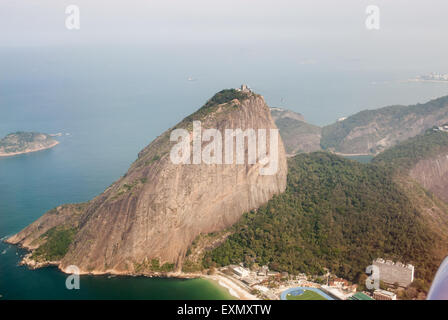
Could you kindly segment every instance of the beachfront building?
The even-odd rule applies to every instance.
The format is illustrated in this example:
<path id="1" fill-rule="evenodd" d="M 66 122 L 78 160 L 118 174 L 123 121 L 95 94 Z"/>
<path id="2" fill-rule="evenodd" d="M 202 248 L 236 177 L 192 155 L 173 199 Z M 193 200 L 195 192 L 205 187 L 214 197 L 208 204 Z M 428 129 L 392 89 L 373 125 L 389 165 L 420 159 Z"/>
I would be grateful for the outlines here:
<path id="1" fill-rule="evenodd" d="M 246 269 L 242 267 L 238 266 L 234 267 L 233 266 L 232 270 L 237 276 L 242 277 L 247 277 L 249 275 L 249 271 Z"/>
<path id="2" fill-rule="evenodd" d="M 374 291 L 373 296 L 375 300 L 396 300 L 397 298 L 396 294 L 392 292 L 384 290 L 379 289 Z"/>
<path id="3" fill-rule="evenodd" d="M 331 280 L 329 284 L 332 287 L 345 288 L 349 286 L 349 282 L 345 279 L 340 278 L 336 278 L 332 280 Z"/>
<path id="4" fill-rule="evenodd" d="M 410 264 L 405 265 L 400 262 L 395 263 L 390 260 L 385 260 L 379 258 L 373 261 L 374 266 L 378 267 L 379 271 L 379 276 L 380 280 L 384 282 L 389 284 L 393 284 L 398 283 L 399 286 L 406 287 L 412 283 L 414 279 L 414 266 Z"/>
<path id="5" fill-rule="evenodd" d="M 344 293 L 341 289 L 335 287 L 325 286 L 327 285 L 322 285 L 320 289 L 336 300 L 347 300 L 348 296 L 348 295 Z"/>

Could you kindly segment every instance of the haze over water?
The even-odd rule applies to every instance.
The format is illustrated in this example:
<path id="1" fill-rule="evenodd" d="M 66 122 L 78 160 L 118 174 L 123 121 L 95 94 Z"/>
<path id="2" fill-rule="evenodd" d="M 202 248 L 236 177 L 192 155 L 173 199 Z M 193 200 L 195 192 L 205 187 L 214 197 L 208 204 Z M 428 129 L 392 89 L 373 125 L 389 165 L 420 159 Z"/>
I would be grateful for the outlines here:
<path id="1" fill-rule="evenodd" d="M 213 9 L 200 1 L 192 2 L 206 6 L 183 19 L 180 8 L 171 11 L 161 3 L 147 12 L 152 19 L 137 14 L 138 8 L 124 10 L 121 29 L 111 23 L 120 18 L 119 9 L 114 7 L 105 13 L 87 2 L 79 1 L 86 15 L 79 34 L 68 33 L 64 29 L 52 31 L 64 17 L 64 4 L 49 8 L 50 1 L 44 1 L 20 18 L 20 8 L 27 8 L 25 1 L 6 1 L 0 5 L 0 30 L 6 30 L 6 21 L 11 32 L 0 34 L 0 136 L 17 131 L 62 132 L 61 144 L 53 149 L 32 154 L 0 159 L 0 238 L 16 233 L 50 209 L 62 204 L 87 201 L 99 194 L 122 175 L 136 158 L 139 151 L 156 137 L 204 104 L 217 91 L 246 83 L 265 97 L 270 106 L 287 108 L 302 113 L 310 123 L 324 125 L 361 110 L 395 104 L 412 104 L 448 94 L 448 83 L 405 82 L 409 78 L 434 71 L 448 73 L 447 48 L 439 34 L 430 30 L 448 29 L 437 18 L 442 10 L 430 7 L 398 10 L 399 1 L 394 5 L 384 3 L 383 29 L 371 34 L 364 29 L 364 4 L 356 1 L 345 11 L 340 8 L 326 7 L 321 0 L 314 11 L 309 5 L 290 7 L 292 2 L 280 1 L 271 12 L 269 2 L 261 1 L 259 6 L 252 7 L 246 3 L 239 7 L 232 1 L 232 9 L 220 3 L 221 11 Z M 17 265 L 23 252 L 14 247 L 0 243 L 0 294 L 5 298 L 179 298 L 229 298 L 228 294 L 208 282 L 201 280 L 188 281 L 171 279 L 82 277 L 80 291 L 65 290 L 65 276 L 54 268 L 31 271 Z M 16 23 L 34 12 L 36 23 L 33 29 Z M 416 14 L 420 8 L 426 23 L 419 24 Z M 43 16 L 49 18 L 42 26 L 36 22 Z M 94 21 L 91 17 L 102 12 L 104 16 Z M 306 18 L 311 12 L 315 19 Z"/>

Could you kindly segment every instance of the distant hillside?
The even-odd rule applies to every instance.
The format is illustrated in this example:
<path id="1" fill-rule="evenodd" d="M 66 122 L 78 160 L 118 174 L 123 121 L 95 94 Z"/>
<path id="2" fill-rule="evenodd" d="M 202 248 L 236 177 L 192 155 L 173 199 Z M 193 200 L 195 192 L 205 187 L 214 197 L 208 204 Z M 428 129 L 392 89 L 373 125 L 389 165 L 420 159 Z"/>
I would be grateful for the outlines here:
<path id="1" fill-rule="evenodd" d="M 389 166 L 400 171 L 403 171 L 419 183 L 423 187 L 436 195 L 444 201 L 448 202 L 448 133 L 441 131 L 435 131 L 431 129 L 423 134 L 408 140 L 384 152 L 373 159 L 373 163 Z"/>
<path id="2" fill-rule="evenodd" d="M 448 95 L 425 103 L 408 106 L 391 106 L 373 110 L 362 111 L 343 120 L 321 128 L 317 126 L 307 123 L 302 115 L 289 110 L 278 108 L 271 108 L 271 114 L 280 132 L 288 155 L 318 151 L 323 149 L 331 152 L 348 155 L 376 155 L 400 142 L 423 133 L 428 129 L 448 122 Z"/>
<path id="3" fill-rule="evenodd" d="M 322 134 L 321 145 L 323 149 L 339 153 L 350 154 L 376 154 L 409 138 L 420 134 L 424 132 L 435 125 L 440 125 L 448 122 L 448 96 L 430 101 L 424 104 L 418 104 L 410 106 L 392 106 L 374 110 L 368 110 L 360 112 L 342 121 L 337 122 L 322 129 Z"/>
<path id="4" fill-rule="evenodd" d="M 412 263 L 416 266 L 416 277 L 424 280 L 429 283 L 443 258 L 448 252 L 448 243 L 445 238 L 448 233 L 446 214 L 448 210 L 446 204 L 431 196 L 405 176 L 400 176 L 400 180 L 391 174 L 390 168 L 375 164 L 363 164 L 323 152 L 302 154 L 288 160 L 288 182 L 286 192 L 275 197 L 256 211 L 245 214 L 241 220 L 229 230 L 232 234 L 219 246 L 206 254 L 204 261 L 205 267 L 214 262 L 220 265 L 243 262 L 249 265 L 256 263 L 263 265 L 268 264 L 272 269 L 293 273 L 304 272 L 312 274 L 323 273 L 325 268 L 338 275 L 353 281 L 359 281 L 374 258 L 381 257 Z"/>
<path id="5" fill-rule="evenodd" d="M 393 166 L 395 168 L 406 169 L 410 170 L 420 161 L 430 158 L 434 158 L 440 155 L 446 156 L 448 153 L 448 132 L 434 131 L 433 129 L 429 129 L 423 134 L 412 138 L 400 143 L 394 147 L 387 150 L 377 156 L 373 160 L 374 163 Z"/>
<path id="6" fill-rule="evenodd" d="M 304 116 L 302 114 L 289 110 L 281 108 L 277 108 L 273 107 L 269 109 L 271 110 L 271 115 L 275 121 L 280 120 L 278 119 L 288 118 L 304 122 L 305 120 Z"/>
<path id="7" fill-rule="evenodd" d="M 0 140 L 0 157 L 6 156 L 10 156 L 27 153 L 38 151 L 50 148 L 56 146 L 59 142 L 54 139 L 49 135 L 43 133 L 29 132 L 16 132 L 8 135 L 4 138 Z"/>
<path id="8" fill-rule="evenodd" d="M 320 150 L 321 128 L 317 126 L 307 123 L 302 115 L 289 110 L 278 108 L 271 108 L 271 114 L 277 126 L 278 127 L 288 155 L 294 155 L 294 154 L 311 152 Z"/>

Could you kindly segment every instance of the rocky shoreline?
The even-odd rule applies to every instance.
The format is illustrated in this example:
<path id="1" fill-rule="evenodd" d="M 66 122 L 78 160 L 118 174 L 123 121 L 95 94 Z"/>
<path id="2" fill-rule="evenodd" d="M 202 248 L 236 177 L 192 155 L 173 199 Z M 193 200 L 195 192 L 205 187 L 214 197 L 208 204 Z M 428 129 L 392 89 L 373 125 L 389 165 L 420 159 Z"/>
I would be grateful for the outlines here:
<path id="1" fill-rule="evenodd" d="M 182 271 L 174 272 L 145 272 L 141 273 L 125 272 L 113 270 L 109 270 L 106 272 L 99 272 L 95 271 L 87 272 L 80 272 L 80 275 L 90 275 L 97 276 L 102 275 L 125 276 L 129 276 L 136 277 L 140 276 L 152 278 L 166 278 L 189 279 L 204 279 L 215 283 L 226 290 L 230 295 L 239 300 L 257 300 L 258 298 L 231 280 L 229 278 L 219 274 L 208 275 L 200 272 L 192 273 L 180 272 Z M 51 266 L 56 266 L 62 273 L 71 274 L 60 267 L 60 261 L 49 261 L 39 262 L 32 259 L 32 249 L 19 245 L 20 248 L 30 251 L 22 258 L 19 264 L 21 266 L 27 266 L 29 269 L 34 270 Z M 4 242 L 8 243 L 10 242 L 6 241 Z"/>
<path id="2" fill-rule="evenodd" d="M 23 266 L 27 266 L 28 268 L 33 270 L 45 267 L 52 266 L 58 266 L 60 262 L 58 261 L 48 261 L 40 262 L 36 261 L 31 258 L 32 254 L 32 252 L 28 253 L 27 253 L 20 262 L 19 265 Z"/>

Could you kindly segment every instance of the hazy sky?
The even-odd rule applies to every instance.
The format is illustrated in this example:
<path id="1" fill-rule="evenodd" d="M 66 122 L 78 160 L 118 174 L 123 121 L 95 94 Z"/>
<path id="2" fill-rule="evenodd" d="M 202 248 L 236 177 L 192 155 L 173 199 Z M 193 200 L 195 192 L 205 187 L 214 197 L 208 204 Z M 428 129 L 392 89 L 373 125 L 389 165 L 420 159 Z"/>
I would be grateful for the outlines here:
<path id="1" fill-rule="evenodd" d="M 374 85 L 393 80 L 398 81 L 435 71 L 448 73 L 448 18 L 448 0 L 179 0 L 0 0 L 0 80 L 9 85 L 15 77 L 18 82 L 31 81 L 31 71 L 45 79 L 59 71 L 62 78 L 68 72 L 63 68 L 74 60 L 73 70 L 84 70 L 86 75 L 95 72 L 103 77 L 99 83 L 104 83 L 104 78 L 128 77 L 137 84 L 146 82 L 138 78 L 153 75 L 161 85 L 172 86 L 174 79 L 186 80 L 189 75 L 201 79 L 196 84 L 202 91 L 197 94 L 203 99 L 220 88 L 239 85 L 243 80 L 259 90 L 277 107 L 284 100 L 287 106 L 302 113 L 315 122 L 330 122 L 337 117 L 370 107 L 378 107 L 392 103 L 415 103 L 448 93 L 445 87 L 423 92 L 405 87 L 391 88 L 382 93 Z M 66 15 L 65 10 L 68 5 L 80 6 L 81 30 L 67 30 L 65 26 Z M 366 7 L 374 4 L 380 8 L 380 30 L 366 30 Z M 116 74 L 105 77 L 102 62 L 106 71 L 112 65 Z M 328 113 L 324 119 L 319 108 Z M 66 50 L 73 51 L 73 60 Z M 164 84 L 161 77 L 168 78 Z M 335 100 L 343 106 L 334 105 Z M 358 97 L 352 97 L 355 90 Z"/>
<path id="2" fill-rule="evenodd" d="M 333 55 L 355 60 L 364 56 L 384 58 L 387 50 L 389 58 L 400 60 L 414 57 L 442 61 L 448 54 L 448 20 L 445 15 L 448 10 L 448 2 L 444 0 L 411 1 L 407 0 L 275 0 L 125 0 L 38 0 L 1 0 L 0 5 L 0 46 L 64 46 L 85 44 L 140 45 L 159 46 L 164 45 L 207 46 L 250 46 L 283 50 L 300 47 L 311 55 L 328 55 L 328 50 Z M 65 7 L 71 4 L 79 5 L 81 13 L 81 29 L 76 31 L 65 29 Z M 381 11 L 381 30 L 369 31 L 365 28 L 366 10 L 367 5 L 377 5 Z M 320 57 L 309 57 L 309 63 Z"/>
<path id="3" fill-rule="evenodd" d="M 448 10 L 448 2 L 444 0 L 411 1 L 407 0 L 288 0 L 132 0 L 38 0 L 1 0 L 0 5 L 0 42 L 4 45 L 32 45 L 111 42 L 116 43 L 128 42 L 149 43 L 203 43 L 248 41 L 253 42 L 274 39 L 293 41 L 300 41 L 317 37 L 325 39 L 343 37 L 349 39 L 360 37 L 373 37 L 364 28 L 365 10 L 368 5 L 377 5 L 381 10 L 381 30 L 376 33 L 390 40 L 400 38 L 401 44 L 410 45 L 413 39 L 418 39 L 424 34 L 428 42 L 439 40 L 439 45 L 443 43 L 448 31 L 448 20 L 445 15 Z M 65 7 L 71 4 L 78 5 L 81 11 L 81 31 L 69 31 L 65 29 Z"/>

